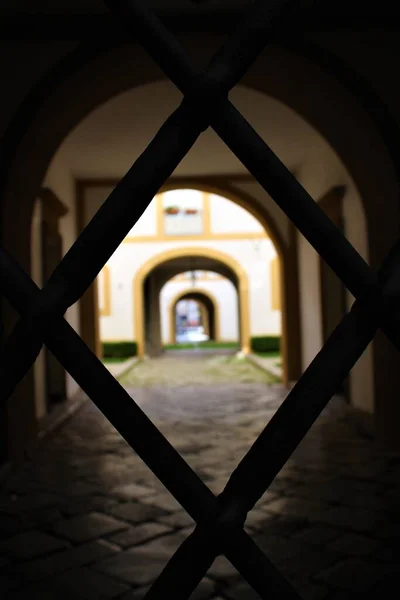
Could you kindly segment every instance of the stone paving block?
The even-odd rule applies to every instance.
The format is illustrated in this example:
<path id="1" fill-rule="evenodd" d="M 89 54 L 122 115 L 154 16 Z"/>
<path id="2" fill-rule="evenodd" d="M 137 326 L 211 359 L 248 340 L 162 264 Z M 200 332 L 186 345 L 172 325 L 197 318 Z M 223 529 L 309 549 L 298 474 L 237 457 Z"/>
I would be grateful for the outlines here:
<path id="1" fill-rule="evenodd" d="M 6 571 L 6 569 L 8 569 L 11 563 L 8 557 L 2 556 L 0 556 L 0 573 L 2 573 Z"/>
<path id="2" fill-rule="evenodd" d="M 1 511 L 8 511 L 6 512 L 21 514 L 27 511 L 32 511 L 36 509 L 53 507 L 59 505 L 61 498 L 57 495 L 52 493 L 37 491 L 23 496 L 15 495 L 11 495 L 7 498 L 1 498 L 0 503 L 0 507 Z"/>
<path id="3" fill-rule="evenodd" d="M 140 549 L 131 549 L 120 553 L 110 558 L 100 561 L 93 565 L 92 569 L 106 574 L 123 582 L 138 586 L 143 586 L 153 581 L 160 573 L 166 564 L 168 559 L 165 557 L 153 556 L 148 553 L 141 552 Z"/>
<path id="4" fill-rule="evenodd" d="M 82 481 L 74 481 L 69 485 L 64 487 L 62 491 L 63 495 L 70 496 L 81 496 L 93 494 L 96 492 L 95 486 L 89 483 Z"/>
<path id="5" fill-rule="evenodd" d="M 138 531 L 155 531 L 154 526 L 173 528 L 181 535 L 158 531 L 156 538 L 135 539 L 138 545 L 121 552 L 118 546 L 97 540 L 18 563 L 12 568 L 16 578 L 29 585 L 18 599 L 59 600 L 76 600 L 76 596 L 64 586 L 50 588 L 47 581 L 53 574 L 77 572 L 84 566 L 128 587 L 132 578 L 135 590 L 125 589 L 115 598 L 129 600 L 137 600 L 162 569 L 193 527 L 193 522 L 91 403 L 87 403 L 55 436 L 43 439 L 37 452 L 17 476 L 11 476 L 0 495 L 0 503 L 11 512 L 0 517 L 0 538 L 13 537 L 32 528 L 51 532 L 62 514 L 62 524 L 74 524 L 74 519 L 65 519 L 65 514 L 86 516 L 90 513 L 112 515 L 122 529 L 95 533 L 121 541 Z M 360 438 L 343 411 L 330 410 L 318 421 L 259 502 L 248 523 L 253 522 L 252 536 L 271 559 L 289 577 L 306 600 L 321 600 L 330 586 L 329 600 L 367 597 L 370 589 L 377 590 L 373 598 L 390 597 L 378 579 L 370 588 L 349 592 L 342 585 L 339 598 L 335 597 L 337 574 L 331 575 L 330 584 L 316 578 L 351 559 L 352 535 L 378 539 L 378 546 L 363 560 L 371 571 L 377 568 L 397 569 L 400 561 L 398 538 L 400 488 L 394 476 L 381 477 L 399 468 L 390 455 L 378 456 L 374 444 Z M 128 392 L 146 404 L 146 412 L 172 442 L 183 447 L 196 471 L 206 477 L 214 491 L 222 491 L 231 472 L 286 395 L 281 388 L 258 383 L 245 384 L 225 380 L 217 385 L 203 385 L 200 403 L 198 385 L 176 386 L 135 388 Z M 216 584 L 211 597 L 220 596 L 227 600 L 231 591 L 243 585 L 238 574 L 232 575 L 222 564 L 219 577 L 208 576 Z M 333 550 L 335 541 L 347 540 L 347 557 Z M 256 530 L 263 517 L 258 512 L 265 512 L 266 521 L 261 536 Z M 240 587 L 240 600 L 252 593 L 251 588 Z M 90 584 L 85 600 L 94 600 L 96 594 Z M 15 506 L 26 506 L 23 520 Z M 42 578 L 40 594 L 33 573 Z M 2 576 L 13 578 L 6 564 Z M 349 566 L 348 581 L 351 586 L 354 575 Z M 176 368 L 181 378 L 181 357 Z M 101 570 L 104 560 L 110 573 Z M 199 455 L 197 448 L 208 445 Z M 138 575 L 132 573 L 132 561 Z M 191 378 L 193 369 L 191 365 L 188 374 Z M 119 508 L 121 515 L 112 514 Z"/>
<path id="6" fill-rule="evenodd" d="M 239 577 L 240 575 L 237 570 L 228 560 L 225 556 L 217 556 L 213 563 L 207 572 L 207 575 L 212 578 L 219 579 L 224 579 L 234 577 Z"/>
<path id="7" fill-rule="evenodd" d="M 399 566 L 398 568 L 398 563 L 394 565 L 392 571 L 389 573 L 375 585 L 373 589 L 373 593 L 375 598 L 396 598 L 400 597 Z"/>
<path id="8" fill-rule="evenodd" d="M 299 575 L 303 578 L 312 576 L 319 573 L 323 570 L 339 561 L 343 555 L 337 552 L 312 548 L 305 546 L 303 553 L 292 556 L 283 556 L 272 551 L 270 558 L 282 572 L 285 575 L 290 578 L 294 576 Z"/>
<path id="9" fill-rule="evenodd" d="M 148 522 L 150 523 L 144 523 L 135 527 L 130 528 L 108 538 L 108 540 L 124 548 L 137 545 L 164 534 L 171 532 L 171 528 L 163 524 Z"/>
<path id="10" fill-rule="evenodd" d="M 180 528 L 193 525 L 195 524 L 194 520 L 190 516 L 189 514 L 184 511 L 179 511 L 168 515 L 161 516 L 157 518 L 158 521 L 172 527 L 176 528 Z"/>
<path id="11" fill-rule="evenodd" d="M 331 504 L 342 504 L 346 506 L 365 508 L 379 508 L 381 500 L 376 491 L 376 486 L 371 484 L 350 480 L 334 479 L 330 481 L 315 483 L 310 483 L 296 487 L 293 491 L 293 496 L 312 499 Z"/>
<path id="12" fill-rule="evenodd" d="M 66 591 L 70 593 L 71 597 L 77 600 L 81 599 L 88 600 L 103 600 L 115 598 L 121 595 L 124 591 L 128 589 L 127 585 L 117 582 L 109 577 L 87 568 L 82 568 L 64 573 L 51 582 L 49 582 L 49 585 Z"/>
<path id="13" fill-rule="evenodd" d="M 168 512 L 172 512 L 182 510 L 182 507 L 176 499 L 170 494 L 165 493 L 152 496 L 146 496 L 141 499 L 142 503 L 156 507 L 164 511 Z"/>
<path id="14" fill-rule="evenodd" d="M 260 509 L 264 509 L 262 508 L 266 506 L 271 502 L 279 499 L 280 497 L 278 494 L 273 492 L 268 489 L 264 492 L 264 493 L 262 497 L 259 499 L 255 505 L 255 508 Z"/>
<path id="15" fill-rule="evenodd" d="M 10 578 L 6 576 L 0 575 L 0 598 L 5 598 L 5 594 L 9 592 L 11 590 L 16 587 L 17 583 Z"/>
<path id="16" fill-rule="evenodd" d="M 62 521 L 55 524 L 53 529 L 56 533 L 61 535 L 74 542 L 83 542 L 98 538 L 102 536 L 126 529 L 128 525 L 122 521 L 101 513 L 92 512 L 87 514 Z"/>
<path id="17" fill-rule="evenodd" d="M 215 585 L 213 581 L 205 577 L 199 584 L 190 596 L 190 600 L 207 600 L 216 599 L 215 592 Z M 145 586 L 147 587 L 134 590 L 123 596 L 122 600 L 140 600 L 144 597 L 145 593 L 149 590 L 150 586 Z"/>
<path id="18" fill-rule="evenodd" d="M 284 538 L 279 538 L 257 534 L 252 536 L 256 543 L 271 560 L 275 563 L 279 561 L 293 561 L 304 554 L 307 549 L 303 544 Z"/>
<path id="19" fill-rule="evenodd" d="M 288 478 L 282 478 L 276 477 L 269 487 L 268 490 L 273 493 L 282 494 L 294 489 L 298 484 L 295 480 Z"/>
<path id="20" fill-rule="evenodd" d="M 36 600 L 109 600 L 120 597 L 123 593 L 129 589 L 128 585 L 116 581 L 106 575 L 91 570 L 84 567 L 51 578 L 45 582 L 38 583 L 19 589 L 7 596 L 7 600 L 25 600 L 29 599 Z"/>
<path id="21" fill-rule="evenodd" d="M 267 521 L 263 527 L 262 535 L 266 537 L 289 537 L 299 531 L 301 531 L 310 526 L 309 521 L 290 516 L 283 516 L 275 515 L 275 518 Z M 255 535 L 260 535 L 257 531 Z"/>
<path id="22" fill-rule="evenodd" d="M 150 586 L 147 586 L 143 587 L 131 589 L 127 594 L 125 594 L 118 600 L 142 600 L 147 592 L 150 588 Z"/>
<path id="23" fill-rule="evenodd" d="M 371 554 L 378 546 L 377 542 L 367 537 L 362 535 L 349 533 L 342 536 L 327 545 L 327 548 L 334 551 L 339 552 L 353 556 L 359 556 Z"/>
<path id="24" fill-rule="evenodd" d="M 159 557 L 167 561 L 179 547 L 193 529 L 189 527 L 189 531 L 184 529 L 177 532 L 172 533 L 168 535 L 164 535 L 135 548 L 136 549 L 141 552 L 153 556 Z"/>
<path id="25" fill-rule="evenodd" d="M 154 493 L 152 488 L 141 485 L 134 483 L 129 483 L 131 484 L 121 485 L 113 488 L 109 491 L 109 495 L 126 500 L 132 500 L 139 499 Z"/>
<path id="26" fill-rule="evenodd" d="M 293 534 L 290 539 L 292 539 L 298 542 L 307 544 L 312 545 L 322 545 L 332 541 L 338 538 L 344 534 L 342 530 L 327 526 L 316 524 L 318 525 L 311 525 Z"/>
<path id="27" fill-rule="evenodd" d="M 0 543 L 0 553 L 4 554 L 17 559 L 28 559 L 33 558 L 66 548 L 69 544 L 64 540 L 55 537 L 37 530 L 32 530 L 20 534 L 5 541 Z"/>
<path id="28" fill-rule="evenodd" d="M 308 519 L 312 521 L 316 519 L 319 513 L 323 511 L 324 507 L 317 503 L 305 500 L 300 500 L 289 497 L 282 497 L 278 500 L 272 501 L 265 507 L 265 511 L 268 512 L 280 515 L 289 515 L 294 517 Z"/>
<path id="29" fill-rule="evenodd" d="M 260 596 L 251 588 L 249 584 L 244 582 L 236 585 L 231 586 L 225 591 L 226 597 L 230 600 L 260 600 Z"/>
<path id="30" fill-rule="evenodd" d="M 306 600 L 323 600 L 327 598 L 331 599 L 331 592 L 329 588 L 325 586 L 316 584 L 306 579 L 302 578 L 303 579 L 293 579 L 289 580 L 292 586 L 300 596 Z"/>
<path id="31" fill-rule="evenodd" d="M 200 583 L 198 587 L 190 596 L 190 600 L 225 600 L 222 597 L 214 595 L 215 591 L 214 583 L 206 578 L 204 578 Z M 132 590 L 123 596 L 120 600 L 142 600 L 147 592 L 151 586 L 145 586 L 147 587 L 137 588 Z"/>
<path id="32" fill-rule="evenodd" d="M 170 535 L 164 535 L 145 544 L 135 547 L 123 552 L 118 555 L 95 564 L 93 567 L 112 576 L 135 585 L 139 586 L 148 584 L 156 578 L 176 550 L 185 539 L 187 533 L 180 532 Z"/>
<path id="33" fill-rule="evenodd" d="M 133 523 L 137 523 L 155 520 L 160 516 L 169 514 L 167 511 L 156 506 L 130 502 L 128 503 L 119 504 L 110 509 L 109 513 L 120 519 L 123 519 Z"/>
<path id="34" fill-rule="evenodd" d="M 60 505 L 60 510 L 66 515 L 73 516 L 90 512 L 103 511 L 105 512 L 113 506 L 118 505 L 118 500 L 114 498 L 101 495 L 90 495 L 88 496 L 75 496 L 62 502 Z"/>
<path id="35" fill-rule="evenodd" d="M 104 540 L 96 540 L 77 547 L 72 547 L 60 552 L 58 552 L 47 557 L 24 563 L 16 568 L 14 572 L 17 577 L 21 577 L 27 580 L 39 580 L 70 569 L 90 564 L 98 560 L 117 553 L 121 550 L 118 547 Z"/>
<path id="36" fill-rule="evenodd" d="M 246 527 L 258 531 L 263 532 L 261 531 L 266 530 L 270 521 L 275 518 L 274 515 L 269 514 L 257 508 L 253 508 L 248 514 L 246 521 Z"/>
<path id="37" fill-rule="evenodd" d="M 324 582 L 332 587 L 354 592 L 365 592 L 371 589 L 373 585 L 377 584 L 379 580 L 383 579 L 388 570 L 384 565 L 380 565 L 352 558 L 340 562 L 316 575 L 315 578 L 317 581 Z"/>
<path id="38" fill-rule="evenodd" d="M 227 482 L 228 477 L 221 479 L 216 479 L 207 481 L 207 485 L 212 492 L 216 495 L 220 494 L 224 488 Z"/>
<path id="39" fill-rule="evenodd" d="M 36 525 L 39 529 L 43 527 L 47 528 L 48 526 L 53 524 L 64 519 L 66 517 L 56 508 L 51 508 L 47 509 L 42 509 L 35 511 L 30 515 L 31 519 Z"/>
<path id="40" fill-rule="evenodd" d="M 376 531 L 376 537 L 384 539 L 400 539 L 400 523 L 386 523 Z"/>
<path id="41" fill-rule="evenodd" d="M 353 510 L 347 507 L 333 507 L 329 509 L 322 510 L 315 515 L 315 520 L 356 532 L 364 533 L 371 532 L 378 529 L 383 521 L 383 515 L 376 512 L 359 509 Z"/>
<path id="42" fill-rule="evenodd" d="M 371 554 L 369 557 L 369 560 L 379 563 L 393 563 L 400 564 L 400 547 L 397 540 L 396 541 L 390 540 L 386 540 L 385 542 L 379 541 L 377 547 Z"/>
<path id="43" fill-rule="evenodd" d="M 25 531 L 34 524 L 24 519 L 20 519 L 18 516 L 10 515 L 0 515 L 0 541 L 5 540 L 21 532 Z"/>

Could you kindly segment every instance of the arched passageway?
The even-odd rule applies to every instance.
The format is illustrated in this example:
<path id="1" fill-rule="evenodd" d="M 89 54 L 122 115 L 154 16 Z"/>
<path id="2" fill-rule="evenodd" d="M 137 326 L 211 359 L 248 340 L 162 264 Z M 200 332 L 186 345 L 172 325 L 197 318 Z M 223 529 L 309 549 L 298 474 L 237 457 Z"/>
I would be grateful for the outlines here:
<path id="1" fill-rule="evenodd" d="M 193 288 L 179 293 L 171 300 L 169 307 L 169 323 L 170 343 L 173 344 L 177 342 L 178 326 L 178 306 L 180 302 L 187 300 L 191 300 L 196 302 L 198 306 L 201 319 L 200 323 L 203 328 L 205 335 L 212 341 L 219 341 L 220 337 L 220 308 L 217 300 L 208 290 Z"/>
<path id="2" fill-rule="evenodd" d="M 135 46 L 122 46 L 80 65 L 75 74 L 56 86 L 38 111 L 32 114 L 7 160 L 8 170 L 2 191 L 3 243 L 28 271 L 30 267 L 30 220 L 36 195 L 43 183 L 61 194 L 70 210 L 63 222 L 63 252 L 69 247 L 76 237 L 75 220 L 83 222 L 79 200 L 75 195 L 75 181 L 99 180 L 97 174 L 114 179 L 122 174 L 150 139 L 143 124 L 149 122 L 153 131 L 177 104 L 178 95 L 167 85 L 159 80 L 159 74 L 145 55 Z M 373 123 L 351 95 L 339 82 L 301 56 L 282 48 L 277 48 L 261 58 L 232 93 L 233 101 L 297 176 L 302 185 L 319 201 L 339 185 L 345 189 L 343 205 L 347 236 L 366 260 L 376 267 L 391 244 L 398 219 L 397 191 L 396 180 L 390 157 Z M 197 184 L 231 192 L 270 225 L 282 242 L 276 246 L 281 258 L 282 303 L 283 353 L 287 371 L 287 381 L 296 381 L 325 338 L 321 314 L 321 282 L 317 283 L 318 258 L 261 188 L 235 160 L 228 159 L 222 145 L 208 131 L 191 154 L 179 167 L 168 185 L 179 186 L 179 180 L 196 180 Z M 373 355 L 370 348 L 353 369 L 350 380 L 352 402 L 359 408 L 371 414 L 376 410 L 377 389 L 389 412 L 394 410 L 393 388 L 389 374 L 396 358 L 384 340 L 377 338 Z M 110 141 L 108 125 L 116 126 L 115 114 L 120 114 L 124 132 L 130 126 L 125 114 L 110 109 L 108 119 L 103 119 L 108 103 L 119 99 L 129 107 L 135 126 L 137 146 L 122 145 L 120 135 L 114 137 L 118 153 L 103 143 L 102 134 Z M 21 426 L 20 415 L 24 396 L 32 397 L 33 383 L 32 374 L 27 374 L 10 407 L 9 416 L 18 432 Z M 187 41 L 197 58 L 202 59 L 202 47 L 210 50 L 220 42 L 220 35 L 210 33 L 205 44 L 200 44 L 201 35 L 189 36 Z M 72 306 L 66 316 L 81 334 L 86 327 L 82 312 L 79 320 L 78 306 Z M 333 114 L 319 96 L 323 88 L 331 102 L 341 106 L 340 114 Z M 11 328 L 14 319 L 8 307 L 3 306 L 3 321 Z M 141 129 L 133 106 L 148 110 L 151 118 L 140 114 Z M 40 135 L 41 143 L 32 161 L 26 160 Z M 207 166 L 210 144 L 219 160 Z M 132 58 L 141 66 L 133 73 L 129 67 Z M 377 208 L 377 196 L 385 206 L 385 211 Z M 78 88 L 84 90 L 77 102 L 76 92 Z M 309 318 L 313 313 L 316 317 L 311 328 Z M 302 84 L 305 79 L 309 82 L 306 93 Z M 308 275 L 303 273 L 304 265 L 310 266 Z M 352 298 L 346 293 L 346 309 Z M 115 156 L 116 163 L 112 165 L 109 158 Z M 133 103 L 130 93 L 137 95 Z M 85 163 L 83 156 L 91 157 Z"/>
<path id="3" fill-rule="evenodd" d="M 192 269 L 210 271 L 221 274 L 229 280 L 236 287 L 238 302 L 239 341 L 241 351 L 246 354 L 250 351 L 249 289 L 247 275 L 241 265 L 231 257 L 221 252 L 205 247 L 189 246 L 185 248 L 177 248 L 153 257 L 139 269 L 134 279 L 134 324 L 139 356 L 159 356 L 162 352 L 160 304 L 160 293 L 166 282 L 179 273 Z M 174 307 L 179 298 L 172 303 Z M 190 297 L 194 296 L 192 291 Z"/>

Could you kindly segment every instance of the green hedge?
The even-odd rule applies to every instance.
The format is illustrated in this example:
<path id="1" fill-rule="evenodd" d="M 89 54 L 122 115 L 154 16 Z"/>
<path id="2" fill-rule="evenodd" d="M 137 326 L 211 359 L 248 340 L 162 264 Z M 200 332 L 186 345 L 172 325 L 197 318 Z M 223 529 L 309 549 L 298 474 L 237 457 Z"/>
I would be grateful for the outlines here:
<path id="1" fill-rule="evenodd" d="M 254 352 L 260 352 L 260 353 L 280 351 L 280 336 L 257 336 L 251 338 L 251 350 Z"/>
<path id="2" fill-rule="evenodd" d="M 137 342 L 120 341 L 122 342 L 102 342 L 102 348 L 103 358 L 128 358 L 137 355 Z"/>

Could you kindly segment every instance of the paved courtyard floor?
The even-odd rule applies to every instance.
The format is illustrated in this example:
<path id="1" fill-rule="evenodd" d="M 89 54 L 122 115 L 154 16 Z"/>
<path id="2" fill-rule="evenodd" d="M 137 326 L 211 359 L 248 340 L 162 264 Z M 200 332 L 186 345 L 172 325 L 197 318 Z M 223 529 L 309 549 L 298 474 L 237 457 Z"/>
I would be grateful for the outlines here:
<path id="1" fill-rule="evenodd" d="M 0 597 L 9 600 L 73 600 L 140 599 L 192 527 L 193 522 L 89 400 L 68 422 L 40 443 L 23 467 L 5 477 L 0 491 Z M 339 397 L 334 399 L 249 516 L 246 525 L 248 532 L 306 600 L 399 597 L 400 519 L 400 457 L 380 451 L 372 441 L 358 434 L 349 409 Z M 229 355 L 179 355 L 138 363 L 122 380 L 132 396 L 215 493 L 221 492 L 231 472 L 284 399 L 286 391 L 255 366 Z M 222 556 L 216 560 L 192 598 L 196 600 L 254 600 L 258 597 Z"/>

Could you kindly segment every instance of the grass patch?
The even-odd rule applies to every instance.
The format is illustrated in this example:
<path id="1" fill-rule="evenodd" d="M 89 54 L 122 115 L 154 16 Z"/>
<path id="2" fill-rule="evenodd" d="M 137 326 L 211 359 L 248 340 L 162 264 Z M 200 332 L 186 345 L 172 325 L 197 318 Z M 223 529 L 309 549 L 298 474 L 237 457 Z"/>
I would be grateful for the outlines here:
<path id="1" fill-rule="evenodd" d="M 239 349 L 239 344 L 235 342 L 223 342 L 203 341 L 205 342 L 193 343 L 169 344 L 162 346 L 166 350 L 184 350 L 197 348 L 214 349 Z"/>
<path id="2" fill-rule="evenodd" d="M 265 358 L 281 358 L 281 355 L 279 351 L 272 351 L 268 352 L 255 352 L 254 354 L 257 356 Z"/>
<path id="3" fill-rule="evenodd" d="M 103 363 L 108 364 L 112 363 L 113 364 L 117 364 L 125 362 L 131 358 L 132 357 L 103 357 L 102 360 Z"/>
<path id="4" fill-rule="evenodd" d="M 123 341 L 119 342 L 117 341 L 115 342 L 102 342 L 102 350 L 103 358 L 125 358 L 127 359 L 137 355 L 137 343 L 134 341 Z"/>

